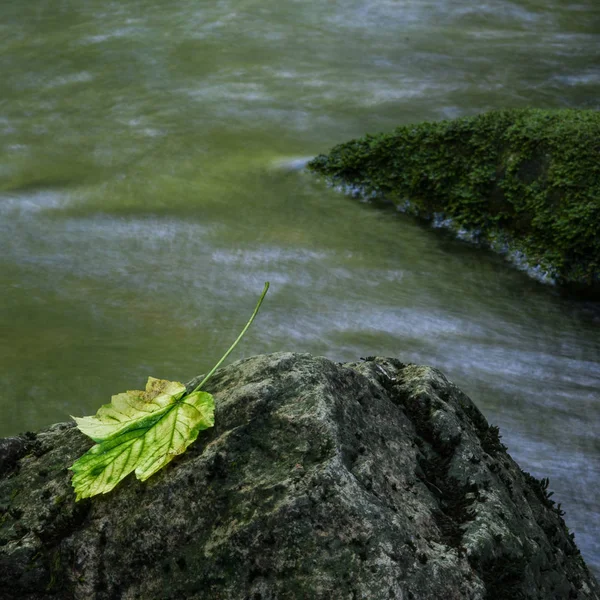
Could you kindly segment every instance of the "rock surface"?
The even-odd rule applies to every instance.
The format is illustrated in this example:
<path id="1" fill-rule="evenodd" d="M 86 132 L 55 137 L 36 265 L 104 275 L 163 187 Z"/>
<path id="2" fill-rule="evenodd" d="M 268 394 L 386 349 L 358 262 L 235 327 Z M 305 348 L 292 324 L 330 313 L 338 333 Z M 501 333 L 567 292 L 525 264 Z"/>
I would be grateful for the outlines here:
<path id="1" fill-rule="evenodd" d="M 71 424 L 58 424 L 38 433 L 0 440 L 0 596 L 9 599 L 162 600 L 410 599 L 419 600 L 600 599 L 599 585 L 588 571 L 559 513 L 546 495 L 545 485 L 519 469 L 473 402 L 436 369 L 377 357 L 343 365 L 305 354 L 278 353 L 245 359 L 218 371 L 206 389 L 216 397 L 215 427 L 203 432 L 187 452 L 143 484 L 130 476 L 109 494 L 75 503 L 67 468 L 93 444 Z"/>

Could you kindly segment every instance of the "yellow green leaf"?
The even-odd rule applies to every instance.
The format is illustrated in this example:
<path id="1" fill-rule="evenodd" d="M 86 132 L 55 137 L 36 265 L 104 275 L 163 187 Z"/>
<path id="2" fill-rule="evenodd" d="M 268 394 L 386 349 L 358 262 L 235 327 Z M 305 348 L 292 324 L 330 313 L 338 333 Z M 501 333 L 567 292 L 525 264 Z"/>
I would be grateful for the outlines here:
<path id="1" fill-rule="evenodd" d="M 212 395 L 198 390 L 185 396 L 185 386 L 176 382 L 163 382 L 172 383 L 172 387 L 165 385 L 160 393 L 144 402 L 145 395 L 157 380 L 150 378 L 146 392 L 129 392 L 117 395 L 117 406 L 104 405 L 95 417 L 85 417 L 84 427 L 98 435 L 104 436 L 101 441 L 74 463 L 71 469 L 74 473 L 72 483 L 76 493 L 76 500 L 111 491 L 120 481 L 133 471 L 138 479 L 145 480 L 171 461 L 176 456 L 184 452 L 189 445 L 195 441 L 200 431 L 214 425 L 214 401 Z M 175 395 L 165 394 L 164 389 L 175 390 Z M 108 434 L 110 426 L 114 428 L 114 433 Z M 102 430 L 102 424 L 108 427 Z"/>
<path id="2" fill-rule="evenodd" d="M 176 456 L 183 453 L 197 438 L 199 431 L 214 426 L 214 401 L 213 396 L 200 390 L 234 349 L 254 320 L 269 288 L 267 281 L 251 317 L 232 345 L 212 369 L 189 394 L 183 384 L 149 377 L 145 391 L 129 391 L 113 396 L 110 404 L 102 406 L 94 416 L 74 418 L 79 429 L 98 443 L 70 467 L 74 474 L 72 480 L 77 500 L 110 491 L 133 470 L 139 480 L 144 481 L 167 464 Z"/>

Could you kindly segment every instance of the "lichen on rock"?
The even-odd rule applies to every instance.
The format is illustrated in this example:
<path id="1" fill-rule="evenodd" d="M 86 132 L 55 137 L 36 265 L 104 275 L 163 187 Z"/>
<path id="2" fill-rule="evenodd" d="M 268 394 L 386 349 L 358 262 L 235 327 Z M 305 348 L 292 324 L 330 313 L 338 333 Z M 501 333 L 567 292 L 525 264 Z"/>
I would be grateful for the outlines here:
<path id="1" fill-rule="evenodd" d="M 513 263 L 541 281 L 595 295 L 600 292 L 600 111 L 567 109 L 561 110 L 514 109 L 495 111 L 454 120 L 401 126 L 389 133 L 370 135 L 338 145 L 326 155 L 320 155 L 308 163 L 308 168 L 324 175 L 335 184 L 371 197 L 378 196 L 394 203 L 399 209 L 431 222 L 434 226 L 450 228 L 460 238 L 480 244 L 507 256 Z"/>
<path id="2" fill-rule="evenodd" d="M 234 600 L 463 599 L 600 600 L 600 588 L 586 566 L 561 515 L 546 493 L 547 480 L 541 482 L 520 470 L 474 403 L 437 369 L 375 357 L 344 365 L 306 354 L 279 353 L 243 359 L 217 371 L 207 388 L 216 401 L 215 427 L 201 432 L 196 443 L 148 482 L 127 478 L 110 493 L 75 503 L 67 467 L 93 443 L 71 424 L 59 424 L 41 432 L 0 441 L 0 589 L 7 600 L 86 599 Z"/>

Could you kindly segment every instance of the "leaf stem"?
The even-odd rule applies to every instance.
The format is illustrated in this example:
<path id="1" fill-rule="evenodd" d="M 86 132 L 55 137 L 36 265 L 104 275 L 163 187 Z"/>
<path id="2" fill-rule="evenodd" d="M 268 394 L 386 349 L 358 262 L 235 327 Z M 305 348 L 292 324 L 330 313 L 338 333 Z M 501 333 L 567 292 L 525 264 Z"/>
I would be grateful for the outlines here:
<path id="1" fill-rule="evenodd" d="M 218 368 L 226 359 L 240 341 L 252 323 L 256 316 L 267 292 L 269 288 L 269 282 L 265 282 L 265 286 L 252 315 L 246 325 L 232 345 L 212 369 L 196 387 L 189 393 L 193 393 L 199 390 L 211 377 Z"/>

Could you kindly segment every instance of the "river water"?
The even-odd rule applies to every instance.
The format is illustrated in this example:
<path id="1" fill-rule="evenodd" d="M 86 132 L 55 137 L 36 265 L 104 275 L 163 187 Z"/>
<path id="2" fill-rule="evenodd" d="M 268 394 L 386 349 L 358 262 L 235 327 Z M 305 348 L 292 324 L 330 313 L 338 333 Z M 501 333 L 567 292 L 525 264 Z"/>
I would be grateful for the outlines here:
<path id="1" fill-rule="evenodd" d="M 566 3 L 559 0 L 469 2 L 465 0 L 337 0 L 322 3 L 293 0 L 26 0 L 0 3 L 0 408 L 0 435 L 10 435 L 96 411 L 114 393 L 141 386 L 148 375 L 185 381 L 209 369 L 234 339 L 251 312 L 265 280 L 272 283 L 263 310 L 235 356 L 286 350 L 308 352 L 342 361 L 375 354 L 438 367 L 471 396 L 492 423 L 499 425 L 510 452 L 523 468 L 549 481 L 589 565 L 600 574 L 600 317 L 597 305 L 568 299 L 507 265 L 502 259 L 427 228 L 408 217 L 348 199 L 301 169 L 305 159 L 351 138 L 406 123 L 455 117 L 503 107 L 600 108 L 600 5 L 594 0 Z"/>

